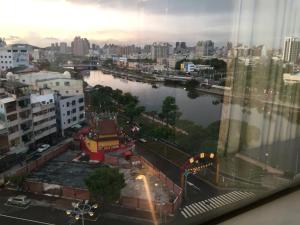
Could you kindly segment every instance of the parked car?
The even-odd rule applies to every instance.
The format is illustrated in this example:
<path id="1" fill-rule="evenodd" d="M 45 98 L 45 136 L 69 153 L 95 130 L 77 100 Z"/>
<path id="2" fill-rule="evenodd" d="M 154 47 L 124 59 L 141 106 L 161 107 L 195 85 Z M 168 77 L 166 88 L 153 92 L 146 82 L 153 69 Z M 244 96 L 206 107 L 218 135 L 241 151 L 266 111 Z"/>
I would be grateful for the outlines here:
<path id="1" fill-rule="evenodd" d="M 40 153 L 45 151 L 50 148 L 50 145 L 48 144 L 44 144 L 40 146 L 37 150 L 37 152 L 41 152 Z"/>
<path id="2" fill-rule="evenodd" d="M 30 204 L 31 200 L 26 197 L 28 196 L 23 195 L 19 195 L 17 196 L 16 196 L 8 198 L 8 199 L 7 203 L 11 205 L 21 206 L 24 207 Z"/>
<path id="3" fill-rule="evenodd" d="M 142 138 L 140 138 L 139 141 L 143 143 L 146 143 L 148 141 L 146 139 Z"/>

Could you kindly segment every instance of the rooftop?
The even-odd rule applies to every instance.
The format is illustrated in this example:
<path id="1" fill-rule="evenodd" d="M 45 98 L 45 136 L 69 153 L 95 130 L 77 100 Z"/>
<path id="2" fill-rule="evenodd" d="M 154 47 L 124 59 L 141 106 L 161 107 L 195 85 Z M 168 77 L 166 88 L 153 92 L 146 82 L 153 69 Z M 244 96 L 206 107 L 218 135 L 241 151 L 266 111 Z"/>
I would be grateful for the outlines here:
<path id="1" fill-rule="evenodd" d="M 4 81 L 3 86 L 6 88 L 10 89 L 19 88 L 27 87 L 29 86 L 20 82 L 16 81 L 6 80 L 8 81 Z"/>
<path id="2" fill-rule="evenodd" d="M 101 135 L 106 135 L 115 134 L 119 131 L 117 131 L 117 126 L 115 121 L 114 120 L 106 119 L 104 120 L 100 120 L 98 123 L 98 127 L 95 128 L 98 129 L 98 134 Z"/>
<path id="3" fill-rule="evenodd" d="M 6 97 L 2 98 L 0 96 L 0 102 L 4 104 L 10 102 L 16 101 L 16 99 L 12 97 L 4 96 Z"/>
<path id="4" fill-rule="evenodd" d="M 32 173 L 29 177 L 29 179 L 40 181 L 45 183 L 76 187 L 77 188 L 85 188 L 84 180 L 88 175 L 91 172 L 95 169 L 103 166 L 103 164 L 89 164 L 85 162 L 75 162 L 71 161 L 81 152 L 75 151 L 67 151 L 61 155 L 49 161 L 43 166 L 38 170 Z"/>

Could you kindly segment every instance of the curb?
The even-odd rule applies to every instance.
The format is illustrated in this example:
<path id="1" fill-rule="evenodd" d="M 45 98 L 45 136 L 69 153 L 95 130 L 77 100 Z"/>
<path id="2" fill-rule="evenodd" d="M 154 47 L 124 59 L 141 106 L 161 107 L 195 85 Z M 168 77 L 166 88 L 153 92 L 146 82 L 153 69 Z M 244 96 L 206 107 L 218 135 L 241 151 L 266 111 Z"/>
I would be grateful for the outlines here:
<path id="1" fill-rule="evenodd" d="M 136 217 L 131 216 L 127 216 L 118 214 L 110 213 L 105 213 L 102 215 L 104 218 L 117 219 L 129 222 L 135 221 L 136 222 L 141 222 L 143 224 L 154 224 L 152 220 Z"/>

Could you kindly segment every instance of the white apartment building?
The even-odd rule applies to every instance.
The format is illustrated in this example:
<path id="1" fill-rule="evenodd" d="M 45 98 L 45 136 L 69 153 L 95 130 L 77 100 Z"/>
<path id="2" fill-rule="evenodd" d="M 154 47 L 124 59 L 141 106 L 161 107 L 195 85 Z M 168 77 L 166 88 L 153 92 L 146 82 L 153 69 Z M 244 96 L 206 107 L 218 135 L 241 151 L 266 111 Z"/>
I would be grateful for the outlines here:
<path id="1" fill-rule="evenodd" d="M 85 120 L 84 105 L 83 80 L 79 80 L 71 79 L 71 75 L 68 71 L 63 73 L 44 71 L 22 74 L 17 74 L 7 73 L 7 80 L 15 80 L 28 85 L 33 92 L 40 93 L 41 97 L 32 96 L 33 104 L 43 104 L 43 102 L 48 102 L 52 104 L 52 100 L 51 93 L 54 97 L 53 105 L 54 103 L 56 108 L 57 131 L 58 129 L 64 137 L 65 130 L 76 124 L 83 122 Z M 35 135 L 38 135 L 37 140 L 52 134 L 54 130 L 53 121 L 53 111 L 49 111 L 52 106 L 45 104 L 48 111 L 44 111 L 40 108 L 36 108 L 46 113 L 42 116 L 44 120 L 42 122 L 34 121 L 35 125 L 39 126 L 34 128 Z M 47 125 L 50 131 L 47 134 L 46 129 Z M 39 114 L 41 112 L 35 112 Z M 48 118 L 48 121 L 45 119 Z"/>
<path id="2" fill-rule="evenodd" d="M 5 70 L 21 66 L 25 66 L 28 67 L 29 65 L 29 53 L 26 47 L 24 46 L 19 45 L 17 46 L 10 46 L 0 47 L 0 71 L 5 71 Z"/>
<path id="3" fill-rule="evenodd" d="M 85 119 L 85 112 L 84 107 L 85 109 L 84 97 L 83 95 L 67 96 L 69 97 L 57 95 L 56 98 L 56 109 L 58 125 L 60 129 L 62 136 L 65 136 L 65 130 L 72 127 L 73 126 L 84 121 Z"/>
<path id="4" fill-rule="evenodd" d="M 22 74 L 16 74 L 8 73 L 5 78 L 18 81 L 25 84 L 29 85 L 30 89 L 36 91 L 47 88 L 57 92 L 64 96 L 83 95 L 83 81 L 79 80 L 71 79 L 71 74 L 67 71 L 63 73 L 46 71 L 42 71 L 38 72 Z"/>
<path id="5" fill-rule="evenodd" d="M 23 74 L 17 74 L 7 73 L 6 78 L 9 80 L 15 80 L 25 84 L 29 85 L 30 89 L 34 90 L 38 90 L 39 88 L 37 85 L 37 81 L 42 80 L 48 80 L 52 79 L 61 78 L 71 79 L 71 74 L 67 71 L 63 73 L 48 71 L 40 71 L 38 72 L 29 73 Z"/>
<path id="6" fill-rule="evenodd" d="M 41 95 L 37 94 L 33 94 L 30 96 L 31 100 L 32 111 L 33 129 L 33 133 L 34 141 L 36 142 L 41 140 L 42 139 L 48 138 L 49 141 L 51 137 L 56 137 L 57 128 L 56 121 L 56 116 L 55 99 L 53 94 L 49 94 Z"/>
<path id="7" fill-rule="evenodd" d="M 78 80 L 66 78 L 51 78 L 47 79 L 42 79 L 37 81 L 36 84 L 37 88 L 39 89 L 48 88 L 54 91 L 59 93 L 60 95 L 65 96 L 83 95 L 83 82 L 82 80 Z"/>
<path id="8" fill-rule="evenodd" d="M 0 116 L 1 114 L 0 122 L 7 130 L 7 140 L 9 147 L 9 151 L 12 153 L 17 153 L 24 152 L 28 149 L 29 145 L 33 143 L 32 132 L 33 129 L 32 124 L 32 117 L 30 100 L 30 96 L 28 86 L 14 81 L 1 81 L 0 110 Z"/>

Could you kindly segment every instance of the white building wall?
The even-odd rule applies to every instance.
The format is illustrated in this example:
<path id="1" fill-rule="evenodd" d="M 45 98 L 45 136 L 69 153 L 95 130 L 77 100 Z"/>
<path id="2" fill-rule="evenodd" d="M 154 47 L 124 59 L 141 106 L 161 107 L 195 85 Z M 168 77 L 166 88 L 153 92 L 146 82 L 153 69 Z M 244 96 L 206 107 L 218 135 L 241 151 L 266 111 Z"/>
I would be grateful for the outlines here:
<path id="1" fill-rule="evenodd" d="M 32 94 L 31 97 L 32 110 L 33 118 L 33 130 L 34 140 L 36 141 L 44 137 L 48 136 L 57 132 L 56 119 L 55 101 L 54 96 L 53 94 L 42 95 L 38 95 Z"/>
<path id="2" fill-rule="evenodd" d="M 62 78 L 58 79 L 54 79 L 44 80 L 37 81 L 36 85 L 38 89 L 46 88 L 50 88 L 51 90 L 59 92 L 61 96 L 66 96 L 83 95 L 83 81 L 81 80 L 67 79 Z"/>
<path id="3" fill-rule="evenodd" d="M 76 124 L 83 122 L 85 120 L 84 101 L 84 95 L 78 95 L 76 96 L 64 97 L 58 96 L 57 99 L 57 114 L 60 128 L 62 136 L 64 136 L 64 131 L 69 128 Z"/>
<path id="4" fill-rule="evenodd" d="M 0 50 L 0 70 L 3 71 L 7 70 L 8 69 L 17 67 L 21 66 L 25 66 L 28 67 L 29 65 L 29 54 L 27 48 L 22 46 L 17 46 L 15 47 L 9 46 L 5 47 L 1 47 Z"/>

